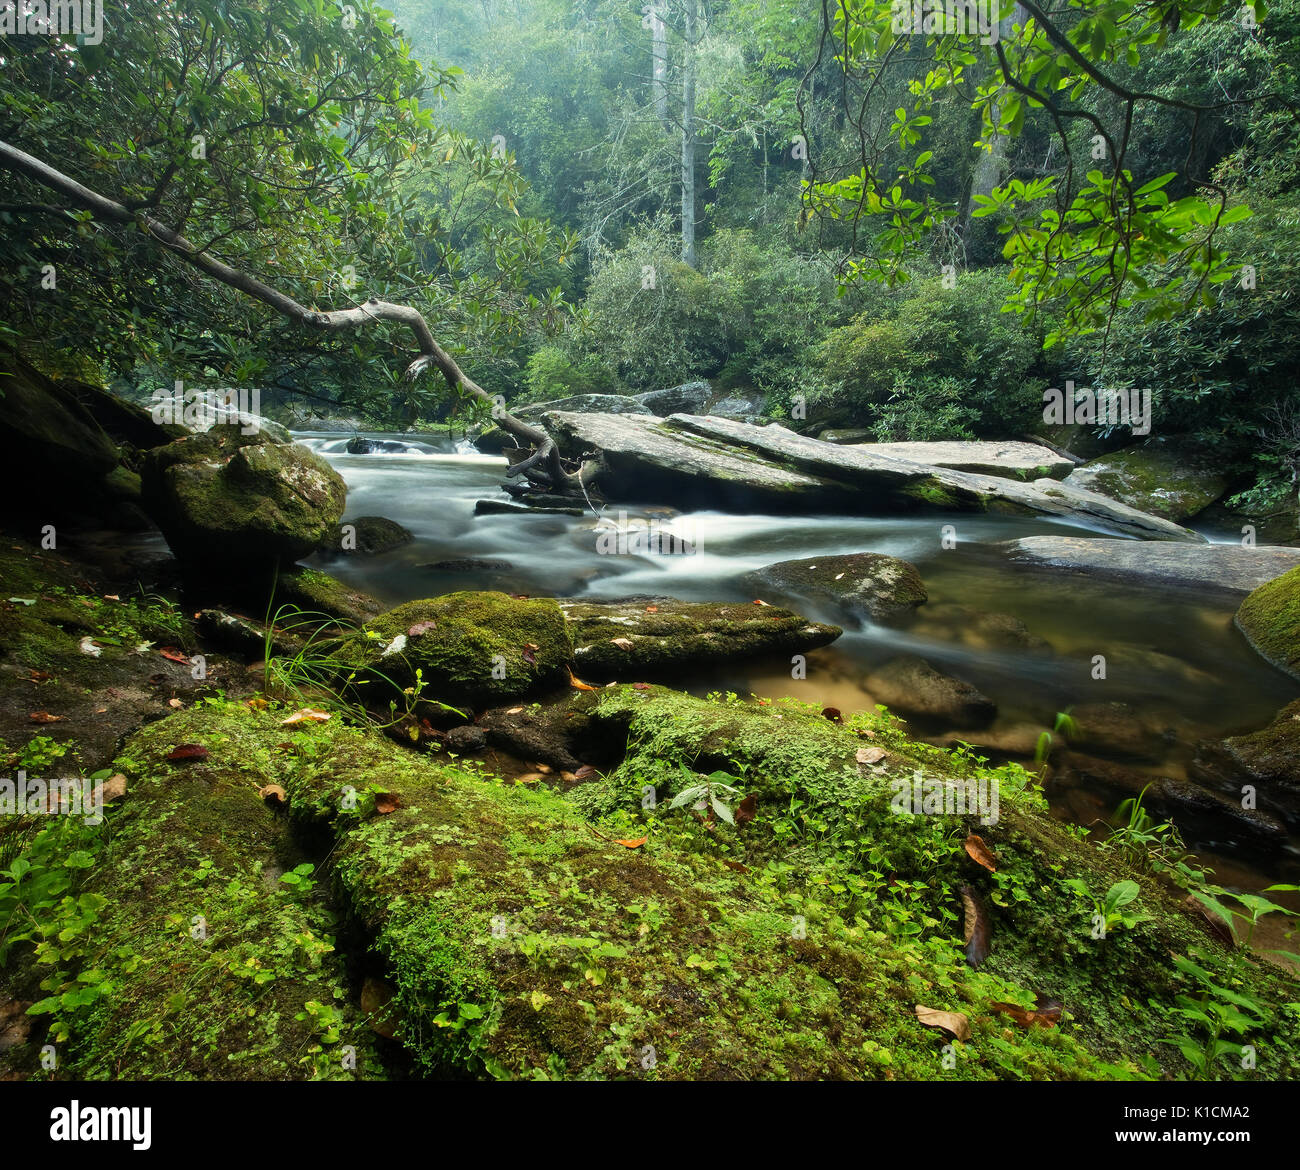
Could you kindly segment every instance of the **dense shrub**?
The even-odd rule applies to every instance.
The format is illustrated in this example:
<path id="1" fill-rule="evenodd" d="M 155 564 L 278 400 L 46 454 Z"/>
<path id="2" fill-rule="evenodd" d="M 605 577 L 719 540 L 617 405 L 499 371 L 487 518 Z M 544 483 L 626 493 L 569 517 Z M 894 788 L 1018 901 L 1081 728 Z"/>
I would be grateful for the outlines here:
<path id="1" fill-rule="evenodd" d="M 878 428 L 897 438 L 966 437 L 970 435 L 1000 437 L 1024 433 L 1041 417 L 1041 397 L 1047 375 L 1040 332 L 1020 317 L 1001 312 L 1009 288 L 1002 272 L 994 270 L 962 274 L 954 289 L 946 289 L 939 278 L 922 279 L 881 300 L 876 307 L 830 333 L 815 354 L 826 384 L 812 396 L 818 404 L 846 409 L 853 422 Z M 944 431 L 948 424 L 961 428 L 959 436 Z"/>

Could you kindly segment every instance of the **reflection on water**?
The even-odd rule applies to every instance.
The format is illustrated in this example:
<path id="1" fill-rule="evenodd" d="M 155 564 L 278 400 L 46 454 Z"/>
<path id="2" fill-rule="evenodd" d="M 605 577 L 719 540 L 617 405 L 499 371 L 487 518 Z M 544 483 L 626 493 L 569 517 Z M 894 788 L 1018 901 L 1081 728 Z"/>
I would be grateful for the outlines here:
<path id="1" fill-rule="evenodd" d="M 1053 520 L 1002 516 L 892 517 L 735 515 L 710 512 L 679 514 L 662 507 L 624 508 L 630 517 L 650 518 L 697 549 L 692 556 L 599 555 L 596 515 L 474 515 L 475 501 L 510 499 L 500 488 L 505 461 L 430 440 L 401 455 L 349 455 L 344 437 L 303 436 L 348 482 L 347 516 L 382 515 L 402 523 L 415 534 L 415 543 L 376 558 L 344 558 L 318 562 L 333 574 L 391 604 L 459 589 L 489 588 L 538 596 L 580 594 L 594 599 L 658 594 L 687 600 L 751 601 L 755 594 L 740 581 L 746 573 L 777 561 L 850 552 L 877 551 L 910 560 L 921 572 L 931 598 L 907 629 L 851 628 L 835 644 L 808 656 L 807 679 L 795 680 L 782 665 L 741 666 L 694 680 L 696 690 L 721 689 L 797 698 L 850 710 L 874 702 L 866 680 L 875 668 L 899 654 L 914 654 L 975 686 L 999 704 L 993 731 L 1025 735 L 1052 727 L 1057 713 L 1082 704 L 1123 701 L 1171 732 L 1147 768 L 1153 775 L 1182 776 L 1196 741 L 1259 727 L 1300 692 L 1296 684 L 1260 660 L 1232 625 L 1233 601 L 1133 588 L 1010 565 L 989 544 L 1037 534 L 1079 533 Z M 1027 630 L 1026 645 L 1010 646 L 983 636 L 975 621 L 981 611 L 1014 616 Z M 458 572 L 429 568 L 438 562 L 475 559 L 509 564 Z M 808 616 L 846 625 L 844 615 L 806 603 L 798 608 Z M 955 526 L 957 547 L 943 548 L 943 525 Z M 1096 655 L 1106 656 L 1106 679 L 1093 678 Z"/>

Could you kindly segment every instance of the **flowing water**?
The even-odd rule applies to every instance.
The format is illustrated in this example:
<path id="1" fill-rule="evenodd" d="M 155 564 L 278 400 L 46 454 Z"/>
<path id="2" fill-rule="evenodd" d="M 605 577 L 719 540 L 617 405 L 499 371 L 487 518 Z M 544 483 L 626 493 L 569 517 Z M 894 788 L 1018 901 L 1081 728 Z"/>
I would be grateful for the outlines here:
<path id="1" fill-rule="evenodd" d="M 739 578 L 774 561 L 870 550 L 912 561 L 920 571 L 931 598 L 905 630 L 868 625 L 858 630 L 840 613 L 804 604 L 799 612 L 847 627 L 837 643 L 807 655 L 807 678 L 795 680 L 787 663 L 739 664 L 676 682 L 697 693 L 718 690 L 797 698 L 849 711 L 875 702 L 867 681 L 874 668 L 900 654 L 920 655 L 940 670 L 972 684 L 999 705 L 993 735 L 1006 741 L 994 758 L 1026 758 L 1026 744 L 1053 725 L 1057 714 L 1080 705 L 1120 701 L 1163 729 L 1146 764 L 1126 764 L 1132 771 L 1182 778 L 1197 741 L 1258 728 L 1300 693 L 1300 686 L 1259 659 L 1232 625 L 1233 600 L 1144 590 L 1016 567 L 987 546 L 995 542 L 1042 534 L 1087 535 L 1075 527 L 1044 519 L 969 515 L 893 517 L 740 515 L 624 505 L 628 516 L 652 518 L 693 546 L 691 555 L 601 555 L 596 515 L 473 514 L 476 500 L 508 500 L 500 488 L 505 462 L 447 442 L 412 441 L 398 435 L 374 436 L 401 442 L 406 451 L 350 456 L 346 438 L 306 434 L 298 438 L 333 464 L 349 485 L 347 516 L 385 515 L 413 531 L 415 543 L 378 557 L 321 560 L 320 567 L 391 604 L 461 589 L 496 589 L 535 596 L 583 596 L 594 600 L 644 594 L 702 601 L 753 601 L 755 594 Z M 1220 880 L 1255 886 L 1265 879 L 1295 881 L 1300 847 L 1265 857 L 1239 845 L 1226 857 L 1212 828 L 1189 841 L 1215 864 Z M 1114 813 L 1115 797 L 1067 780 L 1047 790 L 1059 815 L 1084 822 Z M 1014 616 L 1036 638 L 1032 646 L 1008 647 L 989 642 L 973 623 L 971 610 Z M 1096 654 L 1107 659 L 1106 679 L 1093 678 Z M 943 525 L 953 525 L 956 547 L 944 547 Z M 458 567 L 431 567 L 446 561 L 471 562 Z"/>

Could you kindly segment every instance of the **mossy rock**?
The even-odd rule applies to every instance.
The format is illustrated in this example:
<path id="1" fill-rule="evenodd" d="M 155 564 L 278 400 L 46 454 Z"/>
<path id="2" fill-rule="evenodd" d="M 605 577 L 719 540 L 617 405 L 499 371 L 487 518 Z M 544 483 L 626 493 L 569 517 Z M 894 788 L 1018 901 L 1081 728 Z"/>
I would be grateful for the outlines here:
<path id="1" fill-rule="evenodd" d="M 1296 678 L 1300 678 L 1300 565 L 1257 588 L 1244 599 L 1235 616 L 1235 623 L 1255 650 L 1276 667 Z"/>
<path id="2" fill-rule="evenodd" d="M 1260 808 L 1276 813 L 1296 829 L 1300 829 L 1300 699 L 1282 708 L 1268 726 L 1250 733 L 1202 744 L 1191 766 L 1194 778 L 1233 795 L 1239 802 L 1245 785 L 1254 787 Z"/>
<path id="3" fill-rule="evenodd" d="M 227 730 L 233 720 L 210 713 L 201 704 L 182 719 L 157 722 L 133 737 L 118 762 L 127 779 L 127 796 L 110 807 L 104 831 L 111 840 L 82 890 L 105 904 L 86 937 L 85 969 L 103 978 L 104 993 L 70 1019 L 71 1041 L 60 1052 L 61 1074 L 83 1080 L 229 1080 L 366 1079 L 385 1075 L 369 1028 L 350 999 L 347 975 L 335 945 L 333 917 L 319 900 L 297 896 L 279 877 L 305 861 L 287 830 L 289 821 L 258 796 L 273 745 L 265 738 L 255 747 Z M 200 738 L 220 763 L 167 761 L 175 746 Z M 355 1069 L 345 1060 L 344 1045 L 355 1049 Z"/>
<path id="4" fill-rule="evenodd" d="M 331 575 L 315 569 L 295 567 L 276 576 L 273 606 L 289 605 L 305 612 L 323 614 L 349 625 L 359 626 L 385 612 L 383 604 L 370 595 L 352 588 Z"/>
<path id="5" fill-rule="evenodd" d="M 577 672 L 601 679 L 661 676 L 693 670 L 703 665 L 805 652 L 830 643 L 842 634 L 839 627 L 809 621 L 794 612 L 772 606 L 683 602 L 665 597 L 601 603 L 561 601 L 574 649 Z"/>
<path id="6" fill-rule="evenodd" d="M 387 702 L 394 689 L 413 687 L 419 671 L 423 698 L 444 701 L 455 706 L 484 704 L 517 697 L 564 682 L 573 650 L 562 611 L 554 600 L 513 598 L 502 592 L 464 592 L 409 602 L 374 619 L 344 640 L 335 654 L 343 670 L 356 675 L 366 697 Z"/>
<path id="7" fill-rule="evenodd" d="M 918 570 L 908 562 L 888 555 L 869 552 L 809 558 L 779 562 L 747 575 L 745 582 L 756 589 L 775 589 L 784 597 L 834 605 L 854 616 L 877 622 L 895 621 L 910 614 L 929 598 Z"/>
<path id="8" fill-rule="evenodd" d="M 363 516 L 353 518 L 336 526 L 333 532 L 318 550 L 323 556 L 374 556 L 410 544 L 414 539 L 413 533 L 395 521 L 381 516 Z"/>
<path id="9" fill-rule="evenodd" d="M 1157 439 L 1094 459 L 1071 472 L 1066 481 L 1085 489 L 1102 493 L 1142 511 L 1176 522 L 1194 517 L 1221 498 L 1230 487 L 1230 478 L 1223 468 L 1222 460 L 1193 441 L 1176 439 Z"/>
<path id="10" fill-rule="evenodd" d="M 331 535 L 342 516 L 346 493 L 344 481 L 325 461 L 301 445 L 274 443 L 265 432 L 245 435 L 237 425 L 220 425 L 148 452 L 142 463 L 143 501 L 184 566 L 220 577 L 230 577 L 289 563 L 313 551 Z"/>
<path id="11" fill-rule="evenodd" d="M 911 742 L 877 712 L 836 725 L 799 703 L 706 702 L 660 688 L 621 687 L 579 700 L 630 738 L 624 763 L 568 798 L 469 774 L 335 719 L 285 728 L 285 711 L 217 701 L 183 710 L 133 736 L 120 763 L 142 804 L 118 817 L 125 849 L 104 860 L 91 881 L 121 905 L 105 939 L 149 959 L 139 937 L 157 947 L 156 961 L 120 975 L 122 992 L 76 1022 L 71 1049 L 76 1075 L 109 1076 L 107 1052 L 122 1053 L 131 1073 L 154 1076 L 181 1035 L 172 1075 L 333 1075 L 335 1045 L 355 1042 L 357 1018 L 345 1005 L 335 1041 L 293 1032 L 300 999 L 340 1001 L 327 952 L 317 982 L 305 988 L 295 948 L 317 951 L 322 932 L 281 894 L 258 891 L 258 860 L 294 861 L 275 843 L 273 814 L 253 803 L 261 785 L 282 785 L 294 824 L 330 858 L 335 895 L 364 945 L 394 991 L 396 1037 L 423 1075 L 542 1079 L 1100 1079 L 1186 1076 L 1187 1065 L 1168 1037 L 1177 996 L 1196 990 L 1174 972 L 1170 955 L 1190 955 L 1222 985 L 1258 1002 L 1257 1076 L 1295 1078 L 1300 1024 L 1282 1005 L 1295 1000 L 1293 982 L 1278 970 L 1227 950 L 1153 878 L 1055 824 L 1022 769 L 997 770 L 1002 815 L 989 827 L 957 813 L 920 817 L 891 810 L 891 780 L 922 770 L 951 780 L 974 774 L 971 761 Z M 670 794 L 698 767 L 724 766 L 757 803 L 749 825 L 706 830 L 683 810 L 645 809 L 646 784 Z M 1094 940 L 1091 904 L 1066 883 L 1077 878 L 1099 897 L 1118 879 L 1137 882 L 1143 921 Z M 991 917 L 993 948 L 978 971 L 962 958 L 961 887 L 975 887 Z M 1037 993 L 1065 1002 L 1059 1027 L 1014 1029 L 994 1003 L 1031 1003 Z M 916 1020 L 915 1004 L 965 1013 L 972 1037 L 958 1045 Z M 979 831 L 998 860 L 994 874 L 975 865 L 962 846 L 969 830 Z M 177 742 L 203 745 L 208 758 L 179 766 L 165 759 Z M 787 833 L 794 808 L 826 827 L 798 840 Z M 864 741 L 887 752 L 878 772 L 855 761 Z M 258 991 L 239 971 L 287 968 Z M 169 1009 L 181 1031 L 146 1046 Z M 194 913 L 206 917 L 210 946 L 189 937 Z"/>

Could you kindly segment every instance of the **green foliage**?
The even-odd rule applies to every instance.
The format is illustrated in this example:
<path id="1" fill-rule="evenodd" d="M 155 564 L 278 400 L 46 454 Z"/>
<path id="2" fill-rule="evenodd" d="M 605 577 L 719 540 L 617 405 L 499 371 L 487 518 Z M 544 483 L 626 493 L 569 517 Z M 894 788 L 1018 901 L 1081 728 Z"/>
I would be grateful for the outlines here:
<path id="1" fill-rule="evenodd" d="M 526 399 L 532 402 L 548 401 L 575 395 L 618 393 L 620 388 L 616 376 L 600 354 L 591 353 L 572 356 L 558 345 L 543 345 L 534 351 L 528 360 L 525 373 Z"/>
<path id="2" fill-rule="evenodd" d="M 1041 338 L 1018 318 L 1002 313 L 1002 277 L 994 271 L 962 275 L 953 289 L 947 289 L 940 278 L 928 278 L 875 303 L 851 323 L 831 331 L 816 355 L 830 386 L 809 400 L 847 409 L 853 421 L 873 424 L 881 438 L 932 439 L 1023 433 L 1041 413 L 1042 376 Z"/>
<path id="3" fill-rule="evenodd" d="M 1200 175 L 1155 169 L 1158 155 L 1142 160 L 1142 140 L 1134 135 L 1135 112 L 1198 107 L 1179 95 L 1145 93 L 1134 73 L 1166 49 L 1174 28 L 1186 36 L 1203 24 L 1232 22 L 1241 6 L 1229 0 L 1156 6 L 1123 0 L 1099 10 L 1077 3 L 1049 13 L 1036 6 L 1000 4 L 1006 19 L 997 38 L 934 32 L 923 37 L 895 27 L 895 10 L 889 0 L 847 0 L 835 10 L 833 35 L 850 77 L 859 82 L 857 165 L 808 183 L 808 197 L 815 212 L 874 228 L 866 254 L 847 265 L 847 276 L 896 283 L 907 278 L 906 261 L 954 230 L 966 206 L 975 218 L 992 217 L 1006 240 L 1004 255 L 1011 265 L 1007 305 L 1023 313 L 1050 304 L 1059 314 L 1046 342 L 1099 328 L 1121 307 L 1139 304 L 1150 322 L 1213 304 L 1215 286 L 1233 278 L 1235 268 L 1222 244 L 1222 229 L 1250 214 L 1220 190 L 1209 195 L 1195 184 Z M 935 185 L 936 115 L 964 100 L 980 120 L 974 150 L 1005 153 L 1007 141 L 1049 139 L 1065 155 L 1058 165 L 1033 177 L 1000 176 L 989 191 L 968 188 L 969 201 Z M 1270 107 L 1269 78 L 1262 76 L 1241 105 Z M 1074 127 L 1081 124 L 1091 137 L 1082 151 Z M 895 57 L 902 58 L 903 75 L 889 76 Z M 1251 10 L 1261 20 L 1265 6 L 1258 0 Z M 888 101 L 898 102 L 888 123 Z M 1173 196 L 1163 190 L 1177 178 Z"/>

